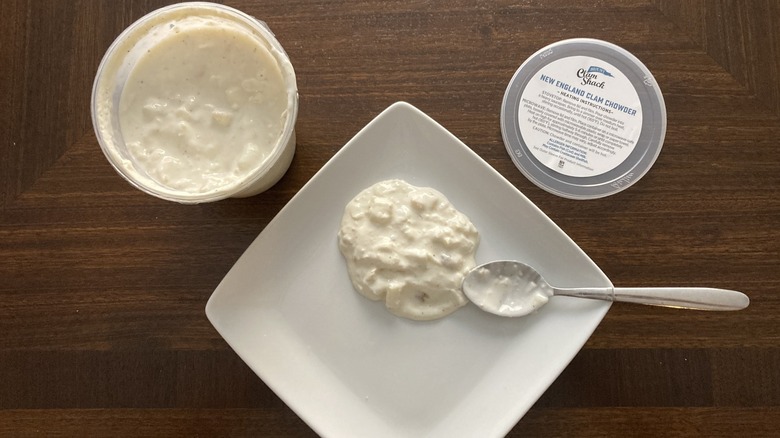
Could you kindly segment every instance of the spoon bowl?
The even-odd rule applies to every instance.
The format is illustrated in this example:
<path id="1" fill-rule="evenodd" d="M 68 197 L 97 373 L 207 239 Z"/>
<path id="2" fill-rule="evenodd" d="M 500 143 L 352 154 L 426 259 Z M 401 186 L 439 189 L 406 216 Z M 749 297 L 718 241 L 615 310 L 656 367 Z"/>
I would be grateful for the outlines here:
<path id="1" fill-rule="evenodd" d="M 465 295 L 482 310 L 502 316 L 515 317 L 527 315 L 541 308 L 553 296 L 559 295 L 619 302 L 626 302 L 684 309 L 726 311 L 745 309 L 749 304 L 749 298 L 743 293 L 731 290 L 700 287 L 625 288 L 606 287 L 588 288 L 558 288 L 551 285 L 531 266 L 517 261 L 494 261 L 474 267 L 464 278 L 462 288 Z"/>

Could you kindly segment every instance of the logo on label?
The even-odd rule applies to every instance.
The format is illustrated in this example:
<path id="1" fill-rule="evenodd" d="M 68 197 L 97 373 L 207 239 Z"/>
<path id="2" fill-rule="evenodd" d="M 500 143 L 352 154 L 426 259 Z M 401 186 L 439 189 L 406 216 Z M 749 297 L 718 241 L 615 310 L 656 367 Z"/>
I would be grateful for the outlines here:
<path id="1" fill-rule="evenodd" d="M 590 73 L 595 73 L 602 74 L 609 77 L 613 77 L 613 75 L 606 70 L 601 67 L 595 66 L 590 66 L 587 72 Z"/>
<path id="2" fill-rule="evenodd" d="M 611 73 L 605 69 L 601 67 L 591 65 L 587 70 L 582 68 L 578 70 L 576 74 L 578 78 L 582 79 L 581 85 L 588 85 L 603 89 L 606 81 L 599 81 L 599 76 L 602 75 L 608 77 L 614 77 Z"/>

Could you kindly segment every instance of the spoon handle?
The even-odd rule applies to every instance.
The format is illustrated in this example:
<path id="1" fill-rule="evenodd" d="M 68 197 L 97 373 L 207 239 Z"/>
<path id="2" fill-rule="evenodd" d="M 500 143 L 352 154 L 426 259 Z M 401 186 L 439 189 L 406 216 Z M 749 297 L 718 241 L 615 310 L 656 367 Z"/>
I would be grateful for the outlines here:
<path id="1" fill-rule="evenodd" d="M 684 309 L 726 311 L 745 309 L 749 304 L 749 298 L 741 292 L 723 289 L 698 287 L 674 287 L 652 288 L 641 287 L 633 288 L 619 288 L 554 288 L 554 295 L 560 295 L 620 302 L 626 302 Z"/>

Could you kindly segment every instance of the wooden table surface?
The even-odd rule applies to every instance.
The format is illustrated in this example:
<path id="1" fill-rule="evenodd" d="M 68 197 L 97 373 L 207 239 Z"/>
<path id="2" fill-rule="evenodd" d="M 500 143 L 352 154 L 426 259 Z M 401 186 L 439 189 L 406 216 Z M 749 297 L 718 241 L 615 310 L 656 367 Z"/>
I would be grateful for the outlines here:
<path id="1" fill-rule="evenodd" d="M 259 196 L 184 207 L 136 191 L 114 172 L 99 149 L 91 124 L 89 101 L 95 70 L 106 48 L 126 26 L 166 1 L 4 0 L 0 20 L 0 431 L 1 436 L 316 436 L 233 352 L 205 318 L 204 307 L 211 293 L 243 251 L 288 201 L 361 127 L 394 101 L 407 100 L 441 123 L 494 167 L 564 229 L 618 286 L 703 285 L 741 290 L 751 296 L 751 307 L 741 312 L 709 313 L 615 304 L 585 346 L 559 378 L 513 429 L 509 436 L 780 436 L 780 144 L 780 5 L 774 1 L 380 1 L 237 0 L 228 3 L 267 22 L 289 54 L 297 72 L 300 95 L 297 154 L 283 181 Z M 668 128 L 663 150 L 651 172 L 628 190 L 601 200 L 571 201 L 542 191 L 522 176 L 508 157 L 500 134 L 499 111 L 506 84 L 525 58 L 547 44 L 570 37 L 595 37 L 621 45 L 642 60 L 655 75 L 667 102 Z"/>

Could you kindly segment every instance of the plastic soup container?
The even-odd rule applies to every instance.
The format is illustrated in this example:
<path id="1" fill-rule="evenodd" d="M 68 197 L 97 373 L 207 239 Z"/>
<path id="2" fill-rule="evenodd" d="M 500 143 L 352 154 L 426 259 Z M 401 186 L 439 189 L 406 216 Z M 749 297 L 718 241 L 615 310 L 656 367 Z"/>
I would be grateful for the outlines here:
<path id="1" fill-rule="evenodd" d="M 207 2 L 188 2 L 162 8 L 148 14 L 129 26 L 111 45 L 98 68 L 92 91 L 92 115 L 94 129 L 103 152 L 115 170 L 135 187 L 153 196 L 181 203 L 204 203 L 234 197 L 252 196 L 268 189 L 282 177 L 289 167 L 295 150 L 295 123 L 299 106 L 295 74 L 287 54 L 264 23 L 236 9 Z"/>
<path id="2" fill-rule="evenodd" d="M 614 44 L 594 39 L 570 39 L 551 44 L 529 57 L 514 74 L 505 93 L 501 114 L 502 135 L 508 152 L 517 168 L 536 185 L 553 194 L 571 199 L 590 199 L 608 196 L 628 188 L 648 172 L 661 151 L 666 130 L 666 110 L 662 94 L 652 74 L 635 56 Z"/>

